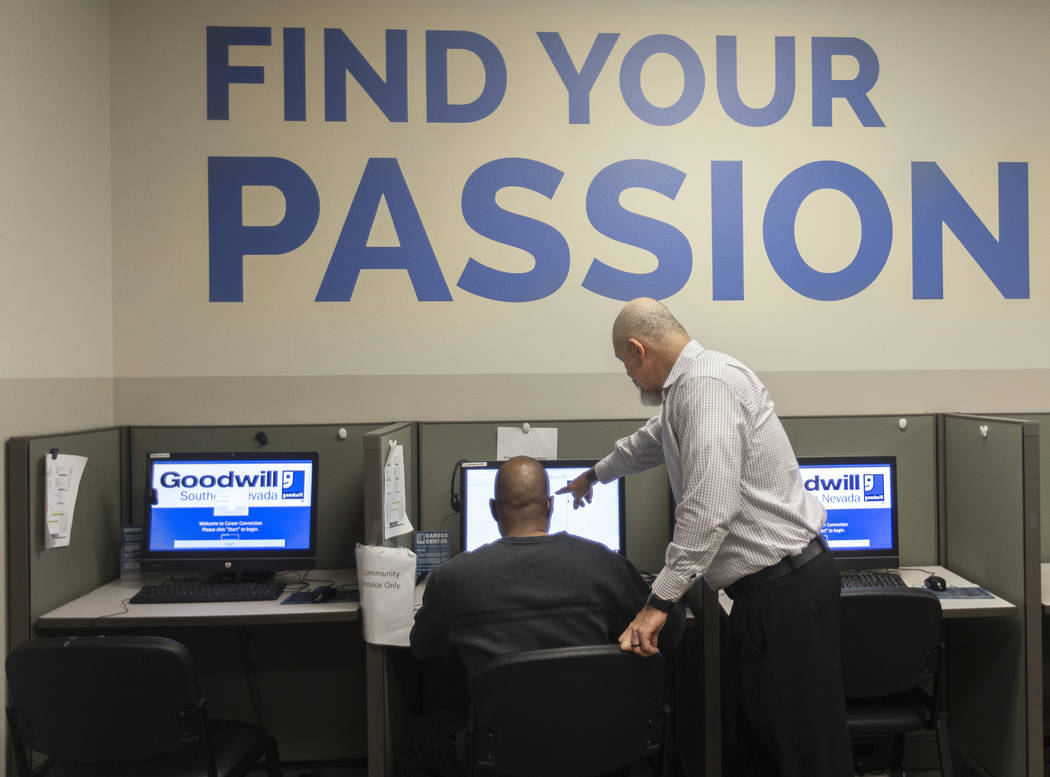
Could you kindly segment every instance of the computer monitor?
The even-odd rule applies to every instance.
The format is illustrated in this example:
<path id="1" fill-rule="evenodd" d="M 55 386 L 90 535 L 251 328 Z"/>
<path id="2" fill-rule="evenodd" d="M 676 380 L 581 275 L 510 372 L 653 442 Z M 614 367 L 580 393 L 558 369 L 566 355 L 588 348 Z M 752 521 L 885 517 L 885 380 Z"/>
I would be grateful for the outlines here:
<path id="1" fill-rule="evenodd" d="M 896 483 L 896 458 L 892 456 L 810 457 L 799 458 L 803 486 L 827 509 L 827 519 L 821 532 L 841 569 L 895 568 L 899 566 L 898 525 L 898 505 Z"/>
<path id="2" fill-rule="evenodd" d="M 288 453 L 284 452 L 165 452 L 149 454 L 146 489 L 146 533 L 141 566 L 146 571 L 185 572 L 213 572 L 225 577 L 266 578 L 278 570 L 314 568 L 316 552 L 318 460 L 317 452 Z"/>
<path id="3" fill-rule="evenodd" d="M 554 492 L 594 465 L 594 460 L 549 460 L 541 461 L 547 472 L 554 504 L 549 531 L 553 533 L 562 531 L 596 541 L 621 554 L 626 554 L 624 483 L 622 478 L 606 484 L 594 483 L 592 502 L 574 511 L 572 494 L 554 496 Z M 470 551 L 500 538 L 498 527 L 490 511 L 489 500 L 493 498 L 496 473 L 503 462 L 499 461 L 464 462 L 461 466 L 461 549 Z"/>

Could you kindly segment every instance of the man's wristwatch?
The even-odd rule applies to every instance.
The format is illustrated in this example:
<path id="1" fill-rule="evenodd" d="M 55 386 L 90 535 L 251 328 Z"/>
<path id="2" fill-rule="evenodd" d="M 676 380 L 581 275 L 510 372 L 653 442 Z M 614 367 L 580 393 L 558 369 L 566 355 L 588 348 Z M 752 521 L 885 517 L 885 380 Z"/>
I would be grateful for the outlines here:
<path id="1" fill-rule="evenodd" d="M 651 591 L 645 603 L 646 606 L 651 607 L 667 614 L 673 608 L 677 601 L 663 599 L 657 596 L 654 592 Z"/>

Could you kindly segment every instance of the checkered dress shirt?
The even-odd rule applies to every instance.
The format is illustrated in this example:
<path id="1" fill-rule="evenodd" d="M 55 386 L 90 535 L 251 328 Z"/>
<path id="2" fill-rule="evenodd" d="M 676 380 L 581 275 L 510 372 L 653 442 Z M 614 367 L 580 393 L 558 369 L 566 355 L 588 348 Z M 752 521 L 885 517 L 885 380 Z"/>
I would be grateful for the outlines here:
<path id="1" fill-rule="evenodd" d="M 694 340 L 683 349 L 664 383 L 662 411 L 631 436 L 618 440 L 613 451 L 594 467 L 601 483 L 665 463 L 676 504 L 674 533 L 665 553 L 665 564 L 651 588 L 662 599 L 678 600 L 700 574 L 716 590 L 799 552 L 813 539 L 826 519 L 825 510 L 803 487 L 797 460 L 765 387 L 750 369 L 728 355 L 704 348 Z"/>

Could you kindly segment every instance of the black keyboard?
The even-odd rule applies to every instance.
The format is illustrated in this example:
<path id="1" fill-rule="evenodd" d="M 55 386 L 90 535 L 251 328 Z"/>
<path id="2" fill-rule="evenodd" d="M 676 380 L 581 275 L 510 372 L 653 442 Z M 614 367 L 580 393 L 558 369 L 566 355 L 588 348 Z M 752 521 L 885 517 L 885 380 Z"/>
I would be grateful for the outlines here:
<path id="1" fill-rule="evenodd" d="M 265 582 L 241 582 L 203 583 L 166 583 L 145 585 L 129 602 L 133 604 L 168 603 L 196 603 L 242 601 L 262 601 L 273 600 L 279 597 L 285 588 L 285 583 L 273 581 Z"/>
<path id="2" fill-rule="evenodd" d="M 906 587 L 906 585 L 901 577 L 897 572 L 887 571 L 882 572 L 868 571 L 848 571 L 841 574 L 841 589 L 887 588 Z"/>

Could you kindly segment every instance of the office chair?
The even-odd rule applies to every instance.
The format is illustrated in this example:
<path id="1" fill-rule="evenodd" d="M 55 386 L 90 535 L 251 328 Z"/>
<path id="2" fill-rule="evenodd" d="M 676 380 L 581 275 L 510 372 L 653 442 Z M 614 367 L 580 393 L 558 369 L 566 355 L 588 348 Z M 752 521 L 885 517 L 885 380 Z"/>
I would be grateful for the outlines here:
<path id="1" fill-rule="evenodd" d="M 901 777 L 905 733 L 922 729 L 932 729 L 936 735 L 942 777 L 952 777 L 953 771 L 947 727 L 947 715 L 939 697 L 943 648 L 941 637 L 941 605 L 936 596 L 925 589 L 899 588 L 895 589 L 846 589 L 841 594 L 841 648 L 849 735 L 853 737 L 892 736 L 892 776 Z M 932 693 L 925 690 L 932 682 Z"/>
<path id="2" fill-rule="evenodd" d="M 620 650 L 618 644 L 527 651 L 493 658 L 471 684 L 472 713 L 467 735 L 467 763 L 469 774 L 498 774 L 513 777 L 587 777 L 614 772 L 660 752 L 663 756 L 662 772 L 669 762 L 670 708 L 664 702 L 665 677 L 663 656 L 644 658 Z"/>
<path id="3" fill-rule="evenodd" d="M 152 777 L 235 777 L 245 774 L 264 754 L 269 777 L 281 777 L 276 742 L 251 723 L 209 720 L 188 649 L 177 641 L 155 636 L 102 636 L 78 638 L 50 638 L 21 643 L 10 652 L 5 663 L 9 688 L 7 714 L 18 777 L 47 773 L 56 777 L 127 777 L 145 775 Z M 47 756 L 47 760 L 34 771 L 30 767 L 33 752 Z"/>

